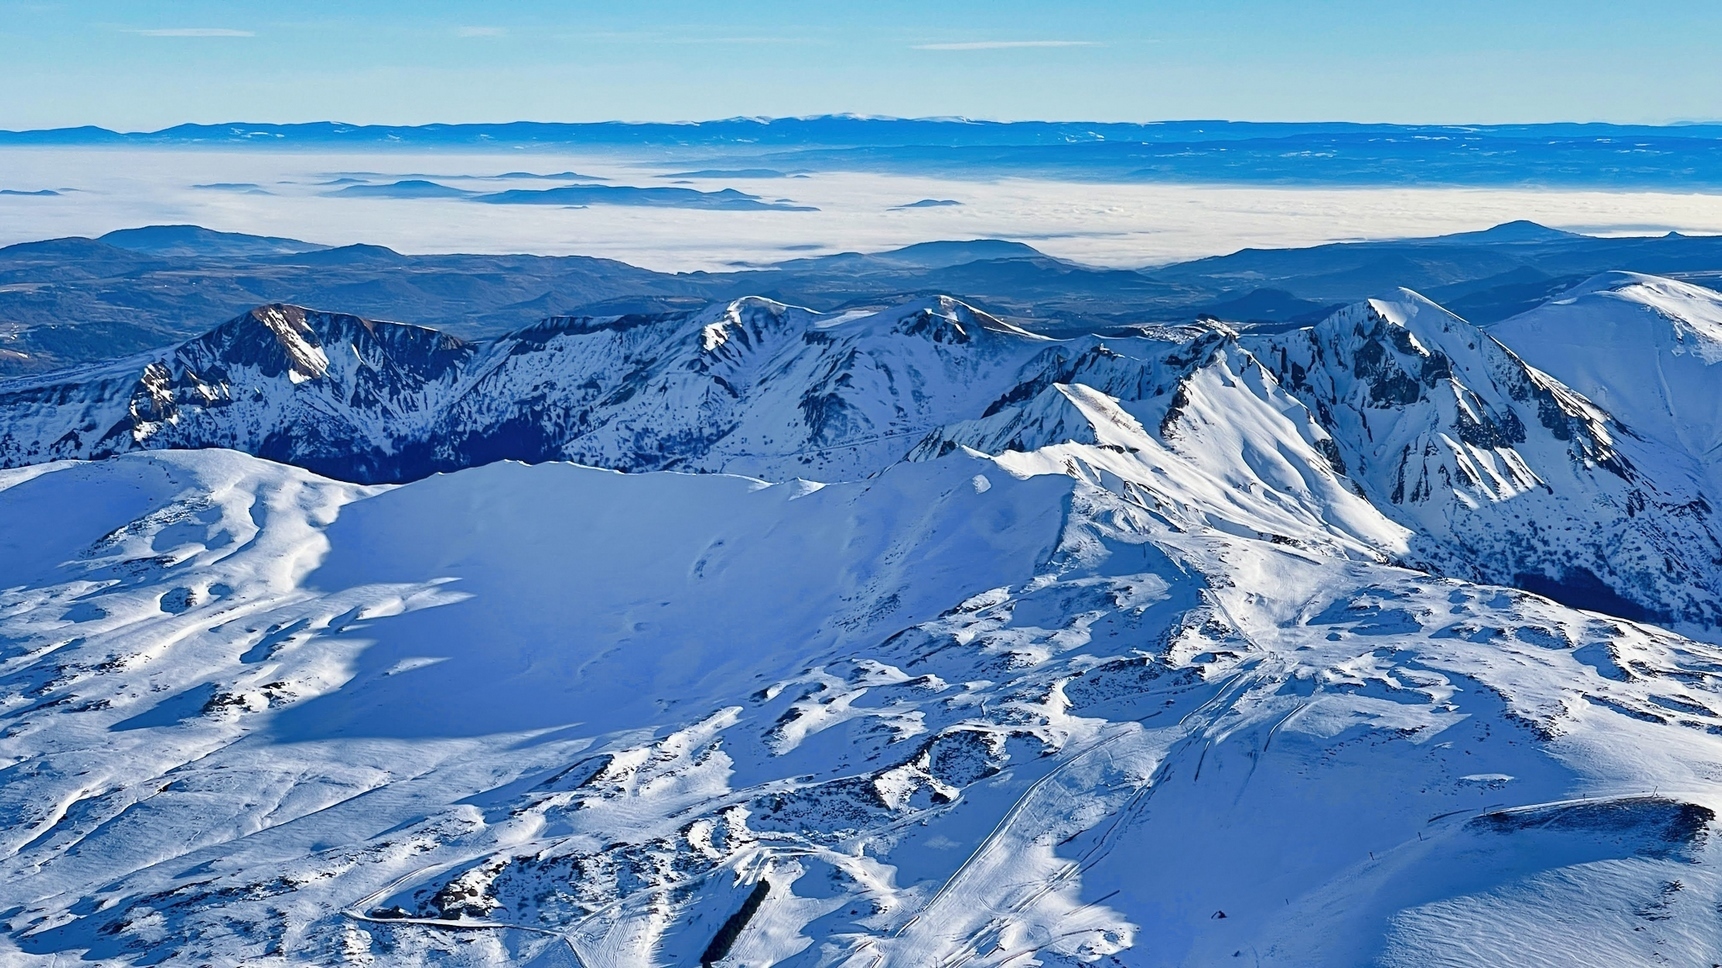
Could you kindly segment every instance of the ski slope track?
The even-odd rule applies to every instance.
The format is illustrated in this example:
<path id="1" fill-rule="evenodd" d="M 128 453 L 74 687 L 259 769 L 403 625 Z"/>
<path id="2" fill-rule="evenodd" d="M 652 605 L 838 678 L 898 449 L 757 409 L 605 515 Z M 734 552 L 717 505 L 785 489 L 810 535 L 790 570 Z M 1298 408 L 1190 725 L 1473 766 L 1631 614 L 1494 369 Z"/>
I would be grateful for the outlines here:
<path id="1" fill-rule="evenodd" d="M 1044 339 L 943 296 L 880 312 L 824 315 L 753 297 L 691 313 L 551 321 L 490 342 L 288 306 L 264 307 L 164 353 L 0 383 L 0 850 L 0 964 L 721 966 L 1712 965 L 1722 950 L 1722 687 L 1712 361 L 1722 360 L 1722 296 L 1669 280 L 1611 274 L 1484 331 L 1405 290 L 1346 308 L 1313 327 L 1265 334 L 1213 322 L 1123 338 Z"/>

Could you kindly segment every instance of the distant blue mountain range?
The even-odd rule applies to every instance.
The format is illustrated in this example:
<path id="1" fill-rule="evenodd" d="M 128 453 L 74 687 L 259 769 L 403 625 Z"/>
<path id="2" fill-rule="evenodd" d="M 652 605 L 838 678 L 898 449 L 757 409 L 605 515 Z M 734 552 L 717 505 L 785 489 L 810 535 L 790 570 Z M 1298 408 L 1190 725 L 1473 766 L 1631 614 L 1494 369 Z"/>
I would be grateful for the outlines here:
<path id="1" fill-rule="evenodd" d="M 411 179 L 385 184 L 356 184 L 328 193 L 333 196 L 401 199 L 454 198 L 489 204 L 584 206 L 596 204 L 728 210 L 818 211 L 813 207 L 797 205 L 788 201 L 771 202 L 733 189 L 705 192 L 679 187 L 640 187 L 616 185 L 579 184 L 543 189 L 514 189 L 488 193 L 461 189 L 426 180 Z"/>
<path id="2" fill-rule="evenodd" d="M 180 341 L 254 305 L 289 302 L 429 325 L 461 339 L 480 339 L 532 326 L 545 317 L 636 315 L 688 310 L 753 294 L 829 313 L 874 308 L 935 294 L 959 292 L 965 301 L 1047 336 L 1134 332 L 1142 324 L 1181 325 L 1204 315 L 1255 328 L 1295 327 L 1324 318 L 1340 305 L 1402 284 L 1426 293 L 1477 325 L 1488 325 L 1525 311 L 1612 268 L 1663 275 L 1710 287 L 1722 286 L 1722 236 L 1593 237 L 1518 220 L 1483 231 L 1434 237 L 1331 244 L 1299 249 L 1244 249 L 1228 255 L 1138 270 L 1088 266 L 1052 257 L 1018 240 L 980 239 L 932 241 L 883 252 L 814 255 L 724 272 L 663 273 L 595 257 L 479 254 L 412 255 L 373 245 L 328 246 L 294 239 L 219 232 L 193 225 L 155 225 L 114 231 L 97 238 L 60 238 L 0 247 L 0 316 L 8 331 L 0 342 L 0 382 L 14 375 L 119 357 Z"/>
<path id="3" fill-rule="evenodd" d="M 741 118 L 693 123 L 517 123 L 404 126 L 354 125 L 337 123 L 181 125 L 153 132 L 120 132 L 94 127 L 0 132 L 0 145 L 183 147 L 249 145 L 274 148 L 377 149 L 651 149 L 656 157 L 763 177 L 778 171 L 883 171 L 985 177 L 1007 174 L 1080 181 L 1369 186 L 1387 185 L 1542 186 L 1575 188 L 1704 190 L 1722 188 L 1722 125 L 1639 126 L 1571 123 L 1473 126 L 1193 121 L 1147 123 L 1013 122 L 825 116 L 805 118 Z"/>

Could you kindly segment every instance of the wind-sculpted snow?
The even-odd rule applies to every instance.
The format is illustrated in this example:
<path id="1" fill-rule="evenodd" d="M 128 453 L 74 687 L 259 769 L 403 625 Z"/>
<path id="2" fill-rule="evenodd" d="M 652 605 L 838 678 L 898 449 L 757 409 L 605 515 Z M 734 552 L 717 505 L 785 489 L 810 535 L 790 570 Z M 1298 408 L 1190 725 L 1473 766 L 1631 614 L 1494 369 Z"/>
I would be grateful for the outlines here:
<path id="1" fill-rule="evenodd" d="M 987 458 L 964 453 L 893 466 L 865 483 L 831 485 L 504 463 L 391 488 L 348 485 L 226 451 L 139 454 L 4 472 L 0 479 L 0 695 L 4 695 L 0 959 L 24 965 L 78 957 L 107 964 L 696 965 L 722 933 L 732 965 L 1209 964 L 1241 957 L 1277 965 L 1695 963 L 1722 945 L 1722 872 L 1712 833 L 1722 786 L 1722 649 L 1538 598 L 1169 518 L 1165 507 L 1107 477 L 1106 460 L 1131 458 L 1188 476 L 1212 393 L 1240 392 L 1246 373 L 1194 383 L 1176 423 L 1188 444 L 1130 455 L 1150 434 L 1084 390 L 1051 390 L 1120 435 Z"/>

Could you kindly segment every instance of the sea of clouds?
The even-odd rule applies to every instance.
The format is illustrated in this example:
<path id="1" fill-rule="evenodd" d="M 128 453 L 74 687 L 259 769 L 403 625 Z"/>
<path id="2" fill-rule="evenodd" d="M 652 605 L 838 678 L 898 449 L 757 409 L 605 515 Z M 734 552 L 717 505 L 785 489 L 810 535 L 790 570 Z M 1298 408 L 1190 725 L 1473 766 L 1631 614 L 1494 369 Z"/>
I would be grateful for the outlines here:
<path id="1" fill-rule="evenodd" d="M 789 177 L 665 177 L 688 166 L 645 155 L 528 153 L 304 152 L 278 149 L 0 148 L 0 189 L 20 193 L 53 190 L 58 195 L 0 194 L 0 244 L 111 231 L 140 225 L 192 223 L 220 230 L 291 237 L 326 244 L 373 243 L 411 253 L 520 252 L 603 256 L 659 270 L 720 269 L 839 251 L 876 251 L 933 239 L 1001 238 L 1023 241 L 1055 256 L 1097 265 L 1139 267 L 1257 247 L 1288 247 L 1351 239 L 1425 236 L 1474 230 L 1518 218 L 1591 234 L 1722 233 L 1722 196 L 1674 193 L 1439 187 L 1324 188 L 1073 182 L 1034 178 L 939 178 L 870 173 L 821 172 Z M 548 187 L 568 182 L 492 178 L 506 172 L 565 173 L 595 176 L 603 184 L 740 191 L 817 210 L 728 211 L 598 204 L 585 207 L 480 204 L 458 198 L 364 198 L 335 195 L 345 185 L 421 179 L 474 191 Z M 961 203 L 907 207 L 926 199 Z"/>

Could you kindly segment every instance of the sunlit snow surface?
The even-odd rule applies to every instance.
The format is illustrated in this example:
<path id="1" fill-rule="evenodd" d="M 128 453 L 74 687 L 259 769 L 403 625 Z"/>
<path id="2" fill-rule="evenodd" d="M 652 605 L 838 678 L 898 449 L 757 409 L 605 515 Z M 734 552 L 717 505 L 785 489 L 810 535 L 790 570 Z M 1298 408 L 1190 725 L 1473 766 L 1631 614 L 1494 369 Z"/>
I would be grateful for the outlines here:
<path id="1" fill-rule="evenodd" d="M 691 965 L 759 878 L 770 893 L 729 954 L 732 964 L 1126 964 L 1363 964 L 1697 964 L 1722 947 L 1722 885 L 1710 814 L 1722 800 L 1722 648 L 1526 596 L 1208 530 L 1186 530 L 1036 453 L 898 463 L 865 483 L 828 485 L 501 463 L 394 488 L 358 488 L 229 452 L 200 450 L 48 465 L 0 475 L 5 856 L 0 879 L 7 963 L 47 963 L 54 952 L 119 963 Z"/>
<path id="2" fill-rule="evenodd" d="M 1722 394 L 1716 393 L 1722 365 L 1722 298 L 1714 291 L 1670 279 L 1627 272 L 1607 273 L 1491 330 L 1499 338 L 1519 348 L 1528 362 L 1554 375 L 1604 408 L 1629 417 L 1628 425 L 1636 433 L 1696 460 L 1713 482 L 1722 480 Z"/>
<path id="3" fill-rule="evenodd" d="M 283 307 L 260 308 L 175 351 L 8 384 L 7 462 L 140 451 L 0 472 L 0 965 L 695 965 L 762 884 L 762 903 L 735 935 L 724 965 L 1710 965 L 1722 949 L 1722 650 L 1716 640 L 1722 307 L 1714 293 L 1665 278 L 1608 274 L 1485 332 L 1405 289 L 1355 304 L 1306 329 L 1238 331 L 1218 322 L 1127 337 L 1048 340 L 936 295 L 881 311 L 823 315 L 755 297 L 665 316 L 564 320 L 474 348 L 430 380 L 408 374 L 405 330 Z M 222 449 L 212 441 L 306 462 L 460 438 L 481 443 L 533 424 L 553 446 L 538 456 L 611 465 L 493 463 L 396 486 L 358 486 Z M 445 216 L 463 233 L 489 208 L 306 195 L 280 212 L 357 213 L 406 236 Z M 1484 583 L 1559 578 L 1575 564 L 1623 605 L 1687 622 L 1671 632 Z M 823 212 L 726 213 L 740 246 L 800 217 L 860 225 L 811 178 L 793 192 Z M 700 265 L 702 212 L 634 213 L 631 245 L 654 252 L 679 231 Z M 547 231 L 612 223 L 596 208 L 532 214 Z M 437 464 L 394 481 L 497 456 L 472 446 Z M 903 197 L 955 197 L 952 186 L 917 185 Z"/>
<path id="4" fill-rule="evenodd" d="M 672 180 L 658 157 L 507 151 L 484 154 L 398 150 L 389 153 L 55 147 L 0 149 L 1 188 L 68 190 L 57 196 L 0 196 L 0 245 L 153 224 L 181 223 L 330 244 L 373 243 L 410 253 L 523 252 L 604 256 L 659 270 L 723 269 L 818 253 L 882 250 L 933 239 L 1003 238 L 1024 241 L 1054 256 L 1100 265 L 1141 266 L 1230 252 L 1243 247 L 1299 246 L 1345 239 L 1430 236 L 1475 230 L 1518 218 L 1592 234 L 1722 233 L 1722 196 L 1678 192 L 1503 188 L 1295 187 L 1090 183 L 1034 177 L 945 177 L 829 172 L 770 179 L 739 179 L 719 173 Z M 741 191 L 818 210 L 719 211 L 621 206 L 491 205 L 454 198 L 363 198 L 337 196 L 343 178 L 382 185 L 409 178 L 483 193 L 580 181 L 526 181 L 488 177 L 515 171 L 599 176 L 616 185 Z M 958 206 L 904 207 L 927 198 L 960 201 Z"/>

